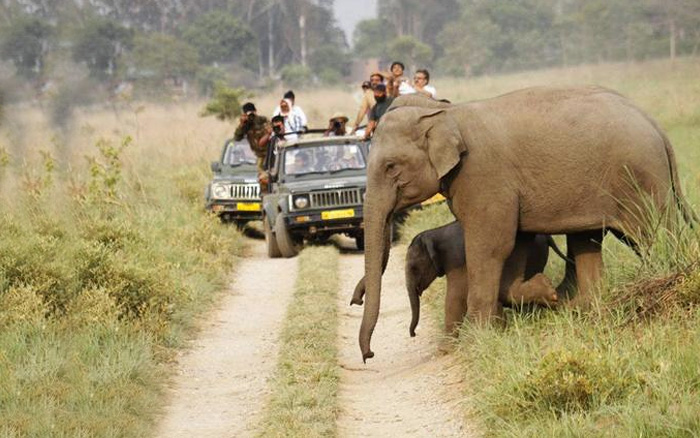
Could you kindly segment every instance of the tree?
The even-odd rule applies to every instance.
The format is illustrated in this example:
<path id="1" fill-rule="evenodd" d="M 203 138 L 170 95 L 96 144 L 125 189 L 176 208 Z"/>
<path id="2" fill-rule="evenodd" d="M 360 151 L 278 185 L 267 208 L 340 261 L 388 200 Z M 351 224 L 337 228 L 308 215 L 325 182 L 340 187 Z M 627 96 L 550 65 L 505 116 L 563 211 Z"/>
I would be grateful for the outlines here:
<path id="1" fill-rule="evenodd" d="M 45 59 L 50 47 L 50 38 L 54 33 L 54 28 L 42 19 L 30 17 L 23 17 L 11 23 L 4 33 L 0 50 L 0 55 L 3 59 L 12 61 L 16 68 L 19 75 L 31 79 L 43 76 L 45 69 Z"/>
<path id="2" fill-rule="evenodd" d="M 234 121 L 241 113 L 241 100 L 251 96 L 244 89 L 230 88 L 219 84 L 216 87 L 215 93 L 211 101 L 208 102 L 200 114 L 200 117 L 214 116 L 221 121 Z"/>
<path id="3" fill-rule="evenodd" d="M 415 70 L 416 68 L 428 66 L 432 60 L 433 52 L 430 47 L 411 36 L 400 36 L 390 42 L 387 53 L 391 60 L 403 60 L 409 68 Z"/>
<path id="4" fill-rule="evenodd" d="M 119 62 L 125 51 L 133 46 L 134 31 L 126 28 L 113 20 L 105 19 L 97 19 L 89 22 L 83 28 L 79 30 L 72 50 L 74 60 L 78 62 L 84 62 L 89 69 L 91 77 L 101 80 L 115 76 L 120 66 Z"/>
<path id="5" fill-rule="evenodd" d="M 387 42 L 395 38 L 396 31 L 388 20 L 379 18 L 377 19 L 363 20 L 358 23 L 353 34 L 353 45 L 355 53 L 360 57 L 371 58 L 382 58 L 386 57 L 387 51 Z"/>
<path id="6" fill-rule="evenodd" d="M 136 67 L 139 71 L 139 76 L 150 77 L 163 81 L 169 79 L 179 84 L 182 79 L 193 78 L 199 66 L 197 51 L 190 45 L 170 35 L 155 33 L 157 34 L 141 35 L 136 38 L 133 55 Z"/>
<path id="7" fill-rule="evenodd" d="M 183 31 L 183 39 L 196 49 L 199 55 L 200 62 L 204 64 L 227 63 L 236 63 L 253 70 L 256 66 L 258 59 L 258 41 L 249 26 L 233 15 L 223 14 L 219 11 L 213 11 L 198 18 Z"/>
<path id="8" fill-rule="evenodd" d="M 350 64 L 348 57 L 342 49 L 330 44 L 326 44 L 315 49 L 311 54 L 309 58 L 309 64 L 313 72 L 320 77 L 327 83 L 333 83 L 343 76 L 349 74 Z"/>

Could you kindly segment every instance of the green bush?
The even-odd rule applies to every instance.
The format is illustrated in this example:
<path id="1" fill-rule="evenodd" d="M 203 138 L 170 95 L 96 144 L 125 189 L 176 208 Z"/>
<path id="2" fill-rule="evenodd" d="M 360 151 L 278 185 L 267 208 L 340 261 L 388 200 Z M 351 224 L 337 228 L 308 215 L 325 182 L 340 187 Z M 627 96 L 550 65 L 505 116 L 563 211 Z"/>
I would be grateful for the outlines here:
<path id="1" fill-rule="evenodd" d="M 629 393 L 639 385 L 638 381 L 627 372 L 629 366 L 618 357 L 608 358 L 595 351 L 582 349 L 577 351 L 562 349 L 546 354 L 533 370 L 527 374 L 523 383 L 523 401 L 520 405 L 524 412 L 536 409 L 554 412 L 557 415 L 588 410 L 597 405 L 613 402 Z"/>
<path id="2" fill-rule="evenodd" d="M 297 64 L 287 64 L 281 71 L 281 77 L 286 86 L 292 88 L 302 88 L 310 86 L 312 81 L 312 73 L 310 68 Z"/>

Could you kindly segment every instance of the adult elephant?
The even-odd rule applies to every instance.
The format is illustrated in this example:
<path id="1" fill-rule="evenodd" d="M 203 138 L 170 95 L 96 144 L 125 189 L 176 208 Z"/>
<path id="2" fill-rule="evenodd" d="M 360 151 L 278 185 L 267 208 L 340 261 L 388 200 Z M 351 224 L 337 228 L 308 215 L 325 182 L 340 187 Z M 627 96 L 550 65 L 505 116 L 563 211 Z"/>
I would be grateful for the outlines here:
<path id="1" fill-rule="evenodd" d="M 567 234 L 567 246 L 574 259 L 579 290 L 572 302 L 586 306 L 590 301 L 590 292 L 598 285 L 602 272 L 601 240 L 606 228 L 623 238 L 625 231 L 642 229 L 641 209 L 647 195 L 656 207 L 665 207 L 670 191 L 687 218 L 693 216 L 681 193 L 673 150 L 667 138 L 654 121 L 626 98 L 611 90 L 592 86 L 569 88 L 538 87 L 521 90 L 495 98 L 458 105 L 450 105 L 414 97 L 398 98 L 382 119 L 375 133 L 368 166 L 368 188 L 364 206 L 366 299 L 359 338 L 363 360 L 374 356 L 369 343 L 379 314 L 382 271 L 390 248 L 389 224 L 393 212 L 425 200 L 439 192 L 449 198 L 451 210 L 463 226 L 468 284 L 468 316 L 479 323 L 488 322 L 500 316 L 498 291 L 504 261 L 513 251 L 517 231 L 547 234 Z"/>

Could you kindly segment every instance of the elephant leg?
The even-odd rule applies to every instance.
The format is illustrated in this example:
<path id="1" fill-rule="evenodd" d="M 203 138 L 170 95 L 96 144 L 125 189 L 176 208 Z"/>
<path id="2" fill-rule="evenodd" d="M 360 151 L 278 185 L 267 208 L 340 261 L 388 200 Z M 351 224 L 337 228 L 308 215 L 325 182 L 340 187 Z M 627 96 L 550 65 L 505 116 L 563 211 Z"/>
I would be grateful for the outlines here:
<path id="1" fill-rule="evenodd" d="M 467 278 L 467 271 L 465 267 L 458 267 L 446 273 L 447 289 L 445 300 L 445 329 L 446 333 L 453 336 L 457 336 L 459 332 L 459 328 L 467 312 L 467 299 L 468 293 Z"/>
<path id="2" fill-rule="evenodd" d="M 457 216 L 464 228 L 465 244 L 465 251 L 468 279 L 467 312 L 471 320 L 481 324 L 490 322 L 501 317 L 502 307 L 499 298 L 502 271 L 506 260 L 514 248 L 517 229 L 517 205 L 515 201 L 510 203 L 493 198 L 481 198 L 473 197 L 472 199 L 484 199 L 488 202 L 473 202 L 469 205 L 467 214 Z"/>
<path id="3" fill-rule="evenodd" d="M 574 259 L 578 286 L 578 294 L 573 298 L 572 303 L 579 307 L 586 308 L 590 306 L 592 292 L 599 287 L 602 279 L 602 274 L 603 266 L 601 245 L 603 236 L 603 230 L 597 230 L 593 231 L 585 232 L 567 235 L 567 247 L 571 248 Z"/>
<path id="4" fill-rule="evenodd" d="M 557 294 L 550 280 L 541 272 L 546 262 L 546 253 L 544 257 L 544 263 L 537 263 L 537 272 L 526 280 L 528 273 L 528 267 L 533 264 L 530 259 L 533 255 L 532 247 L 535 243 L 535 235 L 527 233 L 519 233 L 516 238 L 516 242 L 512 252 L 505 263 L 501 279 L 500 298 L 503 302 L 515 305 L 529 303 L 535 303 L 547 305 L 554 305 L 557 301 Z M 547 251 L 546 245 L 542 250 Z"/>

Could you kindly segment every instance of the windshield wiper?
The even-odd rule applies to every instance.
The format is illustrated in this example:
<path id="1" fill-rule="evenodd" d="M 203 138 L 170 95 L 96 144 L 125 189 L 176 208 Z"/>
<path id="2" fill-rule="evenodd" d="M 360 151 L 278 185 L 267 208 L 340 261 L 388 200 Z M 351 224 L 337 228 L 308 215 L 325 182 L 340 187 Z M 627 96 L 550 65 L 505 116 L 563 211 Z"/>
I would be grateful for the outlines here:
<path id="1" fill-rule="evenodd" d="M 329 171 L 331 172 L 329 173 L 334 174 L 342 171 L 349 170 L 362 170 L 365 168 L 363 167 L 345 167 L 347 168 L 342 168 Z"/>
<path id="2" fill-rule="evenodd" d="M 290 175 L 295 176 L 313 175 L 316 174 L 324 174 L 330 172 L 326 170 L 322 171 L 313 171 L 297 173 L 290 174 Z"/>

